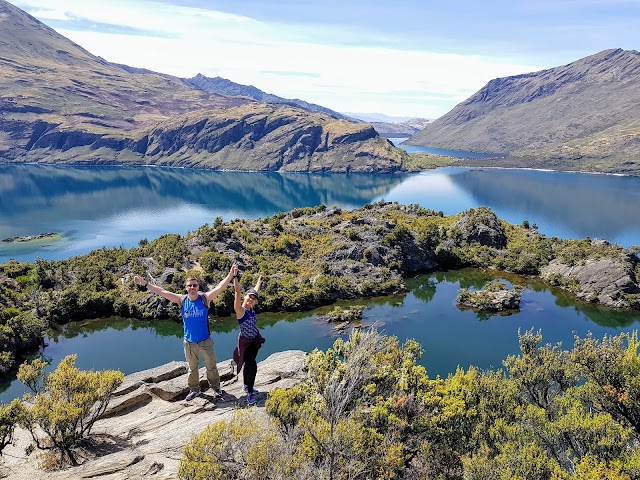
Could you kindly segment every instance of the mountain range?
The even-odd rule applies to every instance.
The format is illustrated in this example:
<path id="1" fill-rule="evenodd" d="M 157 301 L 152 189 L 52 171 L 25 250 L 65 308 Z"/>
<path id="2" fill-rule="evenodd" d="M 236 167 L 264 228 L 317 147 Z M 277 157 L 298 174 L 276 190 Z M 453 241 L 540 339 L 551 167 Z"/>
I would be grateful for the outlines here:
<path id="1" fill-rule="evenodd" d="M 390 137 L 409 137 L 421 130 L 431 120 L 422 118 L 400 117 L 393 117 L 382 114 L 358 114 L 340 113 L 325 107 L 298 99 L 288 99 L 264 92 L 256 87 L 239 84 L 227 79 L 219 77 L 210 78 L 198 73 L 195 77 L 184 79 L 189 84 L 206 91 L 226 96 L 248 97 L 260 102 L 283 104 L 300 107 L 310 111 L 326 113 L 337 119 L 341 119 L 356 123 L 369 123 L 381 136 Z"/>
<path id="2" fill-rule="evenodd" d="M 316 112 L 290 104 L 258 102 L 248 97 L 220 95 L 197 88 L 181 78 L 109 62 L 90 53 L 8 2 L 0 0 L 0 162 L 43 162 L 149 164 L 239 170 L 323 171 L 385 172 L 401 170 L 408 155 L 383 138 L 368 124 L 357 124 L 320 111 Z"/>
<path id="3" fill-rule="evenodd" d="M 448 149 L 497 153 L 506 158 L 459 160 L 458 165 L 526 167 L 636 174 L 640 174 L 640 54 L 634 50 L 610 49 L 559 67 L 521 75 L 495 79 L 437 120 L 411 119 L 404 122 L 365 122 L 354 117 L 298 99 L 286 99 L 218 77 L 210 78 L 201 75 L 188 79 L 109 62 L 94 55 L 6 1 L 0 0 L 0 162 L 29 162 L 111 164 L 147 164 L 237 170 L 392 172 L 415 168 L 404 150 L 396 148 L 384 137 L 412 136 L 405 144 Z"/>
<path id="4" fill-rule="evenodd" d="M 633 50 L 610 49 L 562 66 L 531 73 L 492 80 L 476 93 L 443 116 L 429 124 L 404 143 L 439 148 L 506 154 L 514 166 L 556 167 L 562 170 L 577 168 L 599 171 L 634 173 L 640 172 L 640 53 Z"/>

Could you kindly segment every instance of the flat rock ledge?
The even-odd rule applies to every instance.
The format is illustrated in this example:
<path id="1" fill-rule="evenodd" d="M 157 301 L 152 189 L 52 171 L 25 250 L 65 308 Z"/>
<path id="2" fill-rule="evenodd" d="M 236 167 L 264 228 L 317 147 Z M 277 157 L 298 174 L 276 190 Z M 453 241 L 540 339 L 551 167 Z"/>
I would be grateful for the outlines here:
<path id="1" fill-rule="evenodd" d="M 210 389 L 189 403 L 183 400 L 188 392 L 185 362 L 176 361 L 151 369 L 127 375 L 112 399 L 104 416 L 96 422 L 92 431 L 94 447 L 90 449 L 89 456 L 80 466 L 52 472 L 46 472 L 38 468 L 37 451 L 27 457 L 24 452 L 31 439 L 27 431 L 17 429 L 15 444 L 5 448 L 0 462 L 0 478 L 39 480 L 97 479 L 120 480 L 139 478 L 162 479 L 176 479 L 183 448 L 193 436 L 203 430 L 208 424 L 231 417 L 237 408 L 246 406 L 246 396 L 242 390 L 242 374 L 235 376 L 230 359 L 217 364 L 225 393 L 223 398 L 215 400 Z M 264 414 L 264 403 L 270 390 L 291 387 L 306 379 L 306 352 L 295 350 L 275 353 L 259 363 L 255 387 L 259 392 L 256 414 Z M 201 387 L 207 386 L 204 366 L 200 371 Z"/>

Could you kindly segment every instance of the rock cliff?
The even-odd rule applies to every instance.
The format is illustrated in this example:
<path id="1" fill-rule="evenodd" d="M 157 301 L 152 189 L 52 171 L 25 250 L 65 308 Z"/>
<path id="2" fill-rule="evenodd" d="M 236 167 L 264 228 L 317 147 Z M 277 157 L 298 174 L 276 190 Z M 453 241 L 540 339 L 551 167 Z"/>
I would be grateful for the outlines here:
<path id="1" fill-rule="evenodd" d="M 640 288 L 634 272 L 638 267 L 639 262 L 637 256 L 627 252 L 615 258 L 601 258 L 589 259 L 579 264 L 569 265 L 557 259 L 553 260 L 546 266 L 541 269 L 541 277 L 547 280 L 573 292 L 577 297 L 585 301 L 602 304 L 607 306 L 619 308 L 628 308 L 630 303 L 635 303 L 634 298 L 639 296 Z"/>

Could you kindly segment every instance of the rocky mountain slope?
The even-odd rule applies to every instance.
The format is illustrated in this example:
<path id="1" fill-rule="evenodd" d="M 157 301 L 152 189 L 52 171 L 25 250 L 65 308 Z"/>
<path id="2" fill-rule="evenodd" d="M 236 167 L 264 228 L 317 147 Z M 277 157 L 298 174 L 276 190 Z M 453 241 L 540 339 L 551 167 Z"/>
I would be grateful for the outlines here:
<path id="1" fill-rule="evenodd" d="M 368 123 L 373 126 L 379 135 L 387 137 L 409 137 L 418 132 L 432 120 L 423 118 L 412 118 L 402 121 L 380 121 L 363 119 L 347 114 L 343 114 L 322 106 L 297 99 L 288 99 L 267 93 L 253 86 L 242 85 L 220 77 L 212 78 L 199 74 L 194 77 L 184 80 L 189 84 L 208 92 L 229 96 L 248 97 L 257 101 L 297 106 L 311 111 L 325 113 L 337 119 L 347 120 L 354 123 Z"/>
<path id="2" fill-rule="evenodd" d="M 292 106 L 259 103 L 245 97 L 228 97 L 201 90 L 176 77 L 110 63 L 93 55 L 6 1 L 0 0 L 0 161 L 13 162 L 125 163 L 175 165 L 190 167 L 258 170 L 336 171 L 394 171 L 400 169 L 407 155 L 377 135 L 374 129 Z"/>
<path id="3" fill-rule="evenodd" d="M 563 159 L 575 166 L 577 160 L 591 164 L 596 171 L 619 171 L 640 170 L 640 72 L 640 52 L 611 49 L 579 60 L 567 65 L 527 74 L 493 80 L 471 97 L 412 137 L 407 143 L 433 147 L 508 154 L 515 158 L 530 159 L 528 167 L 554 159 L 561 168 Z"/>
<path id="4" fill-rule="evenodd" d="M 381 136 L 390 137 L 409 137 L 414 135 L 427 126 L 431 121 L 430 119 L 420 118 L 413 118 L 406 121 L 400 122 L 371 122 L 371 124 L 374 128 Z"/>

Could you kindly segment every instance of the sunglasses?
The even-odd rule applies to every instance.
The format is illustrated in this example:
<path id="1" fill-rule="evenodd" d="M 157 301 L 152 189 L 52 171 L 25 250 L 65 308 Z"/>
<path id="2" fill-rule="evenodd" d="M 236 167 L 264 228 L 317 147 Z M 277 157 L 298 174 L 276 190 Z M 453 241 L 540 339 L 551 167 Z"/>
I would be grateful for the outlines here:
<path id="1" fill-rule="evenodd" d="M 186 284 L 188 285 L 184 285 L 188 288 L 196 288 L 200 285 L 196 284 Z"/>

